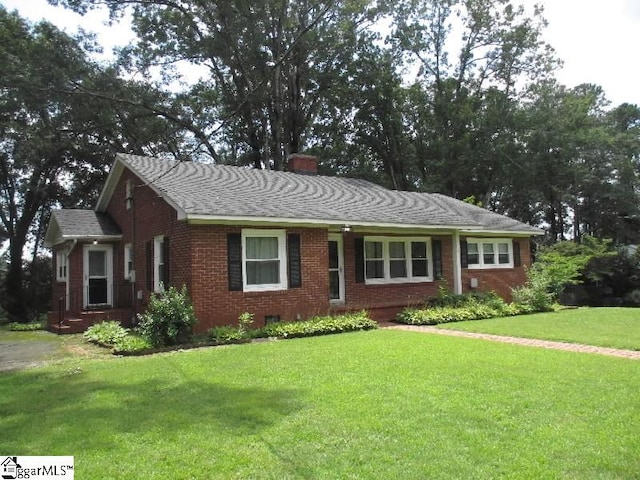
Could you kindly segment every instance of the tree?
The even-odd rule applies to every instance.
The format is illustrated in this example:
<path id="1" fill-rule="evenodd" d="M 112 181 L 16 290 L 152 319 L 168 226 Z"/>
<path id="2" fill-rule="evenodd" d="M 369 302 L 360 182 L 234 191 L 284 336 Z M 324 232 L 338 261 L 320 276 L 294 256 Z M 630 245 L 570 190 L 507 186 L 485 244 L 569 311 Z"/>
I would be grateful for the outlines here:
<path id="1" fill-rule="evenodd" d="M 46 227 L 49 209 L 55 205 L 76 206 L 92 205 L 112 160 L 114 150 L 133 153 L 153 153 L 159 151 L 176 150 L 180 139 L 175 130 L 148 110 L 106 100 L 114 92 L 126 90 L 130 97 L 151 97 L 155 94 L 147 87 L 119 80 L 112 69 L 102 69 L 88 59 L 85 47 L 91 49 L 90 37 L 71 38 L 46 21 L 32 26 L 15 13 L 10 13 L 0 6 L 0 62 L 4 65 L 0 81 L 0 222 L 9 240 L 9 260 L 3 304 L 12 317 L 19 321 L 27 321 L 27 300 L 25 296 L 23 253 L 29 240 L 35 245 L 31 257 L 38 258 L 38 249 Z"/>
<path id="2" fill-rule="evenodd" d="M 184 109 L 191 114 L 191 125 L 197 125 L 202 135 L 199 139 L 205 147 L 203 153 L 215 161 L 253 165 L 257 168 L 284 169 L 287 154 L 303 150 L 326 96 L 352 60 L 358 31 L 376 18 L 368 0 L 335 1 L 331 0 L 266 0 L 262 2 L 243 0 L 164 1 L 160 0 L 103 1 L 85 0 L 49 0 L 54 4 L 62 4 L 81 13 L 99 4 L 106 4 L 115 16 L 130 12 L 134 29 L 138 36 L 138 43 L 123 53 L 124 65 L 150 72 L 160 65 L 164 73 L 173 71 L 169 67 L 186 63 L 203 68 L 206 74 L 200 82 L 180 95 Z"/>
<path id="3" fill-rule="evenodd" d="M 400 1 L 396 10 L 393 36 L 396 50 L 419 68 L 417 80 L 412 92 L 415 115 L 415 143 L 423 182 L 428 188 L 460 198 L 473 195 L 487 205 L 501 184 L 501 170 L 513 151 L 514 134 L 511 120 L 520 95 L 528 83 L 549 74 L 556 62 L 549 47 L 541 41 L 541 30 L 545 23 L 538 8 L 528 17 L 522 7 L 515 8 L 506 0 L 435 0 L 431 1 Z"/>

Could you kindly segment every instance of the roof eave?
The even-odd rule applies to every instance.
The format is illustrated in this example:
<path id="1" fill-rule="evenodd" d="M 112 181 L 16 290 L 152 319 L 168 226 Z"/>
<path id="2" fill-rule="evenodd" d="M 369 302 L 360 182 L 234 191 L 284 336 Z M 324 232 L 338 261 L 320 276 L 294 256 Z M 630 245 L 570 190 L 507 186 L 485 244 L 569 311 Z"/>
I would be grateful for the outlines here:
<path id="1" fill-rule="evenodd" d="M 361 227 L 409 229 L 457 230 L 476 228 L 478 226 L 460 225 L 431 225 L 371 222 L 351 220 L 319 219 L 276 217 L 230 216 L 194 214 L 184 214 L 178 218 L 185 221 L 190 224 L 211 224 L 234 225 L 291 225 L 313 227 L 327 227 L 336 226 L 341 227 L 345 226 L 356 227 Z"/>
<path id="2" fill-rule="evenodd" d="M 120 177 L 124 170 L 125 166 L 118 153 L 115 160 L 110 170 L 95 207 L 95 212 L 105 212 L 107 208 Z"/>
<path id="3" fill-rule="evenodd" d="M 528 237 L 535 236 L 540 236 L 545 234 L 545 232 L 541 230 L 497 230 L 475 229 L 465 229 L 460 232 L 466 235 L 496 236 Z"/>
<path id="4" fill-rule="evenodd" d="M 96 242 L 100 241 L 107 242 L 120 241 L 123 235 L 119 234 L 117 235 L 61 235 L 52 240 L 46 240 L 44 243 L 45 247 L 50 248 L 70 240 Z"/>

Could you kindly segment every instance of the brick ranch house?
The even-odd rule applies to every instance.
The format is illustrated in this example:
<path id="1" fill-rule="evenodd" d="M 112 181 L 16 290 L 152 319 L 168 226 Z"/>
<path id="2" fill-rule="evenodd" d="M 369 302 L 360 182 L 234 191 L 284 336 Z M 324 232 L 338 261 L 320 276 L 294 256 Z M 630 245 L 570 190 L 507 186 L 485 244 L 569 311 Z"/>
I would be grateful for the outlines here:
<path id="1" fill-rule="evenodd" d="M 195 331 L 203 332 L 216 325 L 234 324 L 240 312 L 252 312 L 258 325 L 274 320 L 294 320 L 321 314 L 367 309 L 376 320 L 390 320 L 406 306 L 421 303 L 444 283 L 451 291 L 492 290 L 509 299 L 510 287 L 524 283 L 524 267 L 530 263 L 530 238 L 543 232 L 515 220 L 440 194 L 393 191 L 363 180 L 318 175 L 315 157 L 293 154 L 288 160 L 289 173 L 118 154 L 94 210 L 53 210 L 45 241 L 53 251 L 54 272 L 53 309 L 49 316 L 52 330 L 80 331 L 98 320 L 115 319 L 130 324 L 152 296 L 170 285 L 187 288 L 199 321 Z"/>

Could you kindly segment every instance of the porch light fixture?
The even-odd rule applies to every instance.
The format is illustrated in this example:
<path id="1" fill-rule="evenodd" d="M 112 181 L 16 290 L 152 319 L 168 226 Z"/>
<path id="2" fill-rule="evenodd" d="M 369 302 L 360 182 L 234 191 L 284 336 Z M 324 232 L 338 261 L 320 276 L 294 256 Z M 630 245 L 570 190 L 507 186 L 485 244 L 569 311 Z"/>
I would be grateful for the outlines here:
<path id="1" fill-rule="evenodd" d="M 95 239 L 93 242 L 93 245 L 97 245 L 98 243 L 97 239 L 96 241 Z"/>
<path id="2" fill-rule="evenodd" d="M 343 234 L 346 233 L 350 233 L 352 231 L 352 227 L 350 225 L 346 224 L 341 227 L 341 231 Z"/>

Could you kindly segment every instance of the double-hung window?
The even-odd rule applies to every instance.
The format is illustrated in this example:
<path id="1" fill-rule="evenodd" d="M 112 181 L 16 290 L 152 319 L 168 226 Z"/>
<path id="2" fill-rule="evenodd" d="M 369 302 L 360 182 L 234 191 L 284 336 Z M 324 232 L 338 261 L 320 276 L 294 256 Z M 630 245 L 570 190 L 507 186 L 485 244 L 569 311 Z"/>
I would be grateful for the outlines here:
<path id="1" fill-rule="evenodd" d="M 127 243 L 124 247 L 124 280 L 132 280 L 133 262 L 133 249 L 131 243 Z"/>
<path id="2" fill-rule="evenodd" d="M 166 261 L 167 255 L 165 241 L 165 236 L 156 236 L 154 239 L 154 270 L 153 278 L 154 280 L 153 285 L 155 293 L 162 293 L 167 285 L 164 284 L 167 282 L 166 267 Z"/>
<path id="3" fill-rule="evenodd" d="M 286 234 L 285 230 L 260 230 L 246 229 L 242 231 L 243 281 L 243 291 L 252 291 L 282 290 L 287 288 Z"/>
<path id="4" fill-rule="evenodd" d="M 62 250 L 57 252 L 56 257 L 56 280 L 59 282 L 66 282 L 68 277 L 68 255 L 66 251 Z"/>
<path id="5" fill-rule="evenodd" d="M 471 269 L 496 268 L 514 268 L 512 240 L 508 239 L 495 239 L 487 238 L 483 239 L 479 238 L 473 239 L 467 239 L 467 253 L 468 267 Z"/>
<path id="6" fill-rule="evenodd" d="M 431 252 L 431 243 L 429 238 L 372 237 L 364 237 L 364 252 L 365 282 L 369 284 L 398 283 L 425 282 L 433 280 L 433 272 L 430 260 Z"/>

